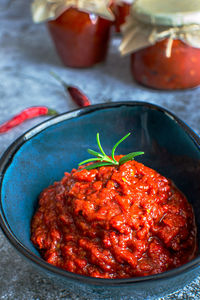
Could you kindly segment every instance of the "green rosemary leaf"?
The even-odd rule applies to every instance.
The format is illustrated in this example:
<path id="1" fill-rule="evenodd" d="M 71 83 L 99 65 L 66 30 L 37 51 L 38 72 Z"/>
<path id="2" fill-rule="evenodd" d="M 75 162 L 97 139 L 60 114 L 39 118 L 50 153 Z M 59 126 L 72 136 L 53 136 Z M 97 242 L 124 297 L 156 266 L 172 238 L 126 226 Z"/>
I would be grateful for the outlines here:
<path id="1" fill-rule="evenodd" d="M 87 150 L 89 154 L 96 156 L 100 158 L 101 157 L 103 157 L 103 155 L 91 149 L 89 149 Z"/>
<path id="2" fill-rule="evenodd" d="M 97 156 L 99 158 L 100 158 L 101 161 L 109 162 L 115 164 L 115 162 L 106 155 L 104 156 L 101 154 L 93 150 L 89 149 L 88 148 L 88 153 L 92 155 Z M 94 158 L 93 160 L 95 160 Z M 118 162 L 117 163 L 118 165 Z"/>
<path id="3" fill-rule="evenodd" d="M 100 142 L 99 133 L 97 133 L 97 143 L 101 152 L 104 156 L 107 156 L 104 151 L 102 147 Z"/>
<path id="4" fill-rule="evenodd" d="M 100 163 L 95 163 L 85 167 L 85 169 L 89 170 L 97 168 L 103 166 L 113 166 L 113 163 L 105 162 L 98 162 Z"/>
<path id="5" fill-rule="evenodd" d="M 133 152 L 126 155 L 119 160 L 119 163 L 115 158 L 115 151 L 119 144 L 127 138 L 130 134 L 129 132 L 127 135 L 126 135 L 116 143 L 112 149 L 111 158 L 105 154 L 100 142 L 99 134 L 98 132 L 96 137 L 98 146 L 101 153 L 98 153 L 98 152 L 91 149 L 88 149 L 88 153 L 96 157 L 92 158 L 90 158 L 79 163 L 79 167 L 80 166 L 89 162 L 92 162 L 99 161 L 97 162 L 84 167 L 85 169 L 89 170 L 103 166 L 112 166 L 121 165 L 130 160 L 134 159 L 134 157 L 140 155 L 144 154 L 144 152 Z"/>
<path id="6" fill-rule="evenodd" d="M 119 160 L 119 165 L 121 165 L 130 160 L 134 159 L 134 157 L 141 155 L 145 154 L 143 153 L 145 152 L 133 152 L 131 153 L 130 153 L 126 155 Z"/>
<path id="7" fill-rule="evenodd" d="M 85 164 L 89 162 L 96 161 L 101 161 L 101 158 L 90 158 L 92 159 L 88 159 L 83 161 L 79 163 L 79 166 Z"/>
<path id="8" fill-rule="evenodd" d="M 119 144 L 123 141 L 129 136 L 130 136 L 131 133 L 129 133 L 126 135 L 115 144 L 112 150 L 112 155 L 111 153 L 112 158 L 116 163 L 117 161 L 115 159 L 114 154 L 115 156 L 115 151 Z"/>

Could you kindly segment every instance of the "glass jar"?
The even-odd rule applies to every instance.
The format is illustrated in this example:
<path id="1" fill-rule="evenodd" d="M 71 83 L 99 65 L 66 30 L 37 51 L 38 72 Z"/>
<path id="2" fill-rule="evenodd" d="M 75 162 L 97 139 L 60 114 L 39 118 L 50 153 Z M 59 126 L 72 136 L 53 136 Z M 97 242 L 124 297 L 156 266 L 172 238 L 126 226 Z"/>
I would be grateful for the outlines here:
<path id="1" fill-rule="evenodd" d="M 158 89 L 164 89 L 168 90 L 175 89 L 185 89 L 195 87 L 200 85 L 200 49 L 192 47 L 186 44 L 180 40 L 173 40 L 170 57 L 166 57 L 166 49 L 168 41 L 169 40 L 165 39 L 156 43 L 155 45 L 139 50 L 131 54 L 131 69 L 134 79 L 138 82 L 146 86 Z"/>
<path id="2" fill-rule="evenodd" d="M 110 32 L 112 21 L 108 20 L 96 15 L 87 13 L 79 10 L 75 8 L 69 8 L 61 15 L 56 19 L 48 22 L 48 28 L 53 40 L 58 53 L 61 59 L 66 66 L 71 67 L 83 68 L 92 66 L 105 60 L 107 54 L 109 42 Z"/>
<path id="3" fill-rule="evenodd" d="M 131 69 L 134 79 L 138 82 L 144 85 L 152 88 L 169 90 L 193 88 L 200 85 L 200 0 L 194 0 L 186 1 L 172 0 L 163 2 L 159 0 L 137 0 L 132 4 L 130 15 L 123 27 L 123 39 L 119 49 L 122 55 L 130 54 L 131 58 Z"/>
<path id="4" fill-rule="evenodd" d="M 120 26 L 125 23 L 126 18 L 129 14 L 130 13 L 131 3 L 125 2 L 121 2 L 123 3 L 116 4 L 114 8 L 115 20 L 115 22 L 114 23 L 116 32 L 120 33 Z"/>

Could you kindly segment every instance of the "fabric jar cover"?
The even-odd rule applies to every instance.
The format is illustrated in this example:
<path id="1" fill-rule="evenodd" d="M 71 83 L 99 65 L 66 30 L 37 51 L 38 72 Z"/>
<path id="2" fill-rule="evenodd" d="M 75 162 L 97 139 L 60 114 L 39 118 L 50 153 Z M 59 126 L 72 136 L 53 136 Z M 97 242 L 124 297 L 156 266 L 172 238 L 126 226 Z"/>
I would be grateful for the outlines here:
<path id="1" fill-rule="evenodd" d="M 45 21 L 53 20 L 57 18 L 66 10 L 71 7 L 74 7 L 82 11 L 93 14 L 98 15 L 106 19 L 110 20 L 114 20 L 114 16 L 112 12 L 109 7 L 110 5 L 110 0 L 103 0 L 105 1 L 99 0 L 34 0 L 31 7 L 33 20 L 36 24 L 37 23 Z"/>
<path id="2" fill-rule="evenodd" d="M 200 48 L 200 0 L 168 0 L 164 2 L 159 0 L 135 0 L 131 8 L 131 12 L 124 25 L 121 26 L 123 38 L 119 48 L 122 55 L 126 55 L 155 44 L 157 42 L 164 39 L 168 39 L 166 50 L 166 56 L 171 57 L 171 51 L 174 39 L 180 39 L 185 43 L 192 47 Z"/>

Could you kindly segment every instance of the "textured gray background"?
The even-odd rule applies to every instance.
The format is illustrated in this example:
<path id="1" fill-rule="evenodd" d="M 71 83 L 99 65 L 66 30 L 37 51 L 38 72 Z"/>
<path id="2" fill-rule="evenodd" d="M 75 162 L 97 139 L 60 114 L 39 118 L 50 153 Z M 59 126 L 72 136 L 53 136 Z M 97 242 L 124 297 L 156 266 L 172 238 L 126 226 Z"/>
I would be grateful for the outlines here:
<path id="1" fill-rule="evenodd" d="M 110 98 L 114 101 L 133 100 L 143 100 L 158 104 L 167 108 L 189 124 L 199 135 L 200 131 L 200 88 L 186 91 L 168 92 L 156 91 L 144 88 L 133 82 L 129 69 L 129 57 L 121 58 L 117 50 L 119 42 L 119 37 L 113 35 L 107 62 L 91 69 L 79 70 L 65 68 L 60 62 L 44 24 L 36 25 L 32 23 L 30 12 L 30 0 L 0 0 L 0 122 L 3 122 L 26 107 L 36 105 L 45 105 L 63 112 L 76 108 L 76 106 L 65 93 L 62 88 L 49 74 L 52 69 L 70 84 L 78 85 L 90 97 L 92 104 L 104 102 Z M 43 278 L 33 267 L 17 254 L 0 231 L 0 299 L 30 300 L 67 299 L 87 299 L 82 295 L 76 295 L 57 287 L 48 280 Z M 44 116 L 27 122 L 6 134 L 0 136 L 0 156 L 9 145 L 19 136 L 27 130 L 45 119 Z M 183 289 L 172 295 L 167 296 L 162 299 L 200 299 L 199 278 Z"/>

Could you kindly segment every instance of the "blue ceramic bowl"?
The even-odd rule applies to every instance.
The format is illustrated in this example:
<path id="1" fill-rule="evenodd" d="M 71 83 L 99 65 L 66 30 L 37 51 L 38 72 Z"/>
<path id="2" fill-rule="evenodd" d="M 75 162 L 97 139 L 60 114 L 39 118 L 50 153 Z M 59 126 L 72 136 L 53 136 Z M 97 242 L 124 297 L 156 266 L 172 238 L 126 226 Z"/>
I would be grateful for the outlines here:
<path id="1" fill-rule="evenodd" d="M 89 295 L 95 299 L 110 297 L 119 299 L 124 296 L 136 299 L 149 299 L 168 294 L 186 285 L 200 273 L 200 257 L 176 269 L 156 275 L 138 278 L 122 279 L 101 279 L 82 276 L 59 269 L 45 262 L 34 247 L 30 240 L 30 223 L 36 207 L 39 193 L 46 187 L 62 178 L 65 171 L 69 171 L 87 157 L 86 149 L 96 144 L 96 133 L 100 132 L 105 150 L 109 152 L 114 143 L 127 133 L 132 132 L 131 136 L 119 146 L 117 154 L 140 150 L 145 151 L 145 155 L 138 157 L 138 160 L 161 173 L 165 176 L 171 178 L 192 204 L 195 212 L 198 229 L 200 233 L 200 139 L 188 126 L 174 115 L 165 109 L 149 103 L 139 102 L 117 102 L 119 103 L 103 104 L 89 107 L 62 114 L 47 121 L 35 127 L 16 140 L 1 158 L 0 165 L 1 188 L 0 219 L 1 226 L 8 239 L 19 252 L 48 276 L 60 283 L 64 283 L 65 289 L 81 290 L 85 295 Z"/>

